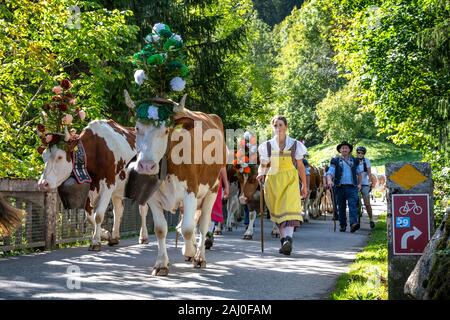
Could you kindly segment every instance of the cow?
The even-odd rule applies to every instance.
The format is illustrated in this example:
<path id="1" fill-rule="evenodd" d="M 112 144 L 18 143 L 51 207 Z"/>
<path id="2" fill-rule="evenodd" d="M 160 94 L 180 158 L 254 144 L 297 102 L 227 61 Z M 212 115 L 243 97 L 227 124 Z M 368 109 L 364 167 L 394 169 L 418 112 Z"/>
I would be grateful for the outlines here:
<path id="1" fill-rule="evenodd" d="M 239 192 L 239 186 L 237 181 L 234 181 L 230 183 L 230 191 L 229 196 L 227 200 L 227 212 L 226 229 L 231 232 L 234 225 L 237 229 L 237 226 L 238 216 L 240 215 Z"/>
<path id="2" fill-rule="evenodd" d="M 106 235 L 109 245 L 119 244 L 119 231 L 123 208 L 124 189 L 127 177 L 126 164 L 136 155 L 135 144 L 136 137 L 134 129 L 126 128 L 111 120 L 97 120 L 89 123 L 79 135 L 70 135 L 65 127 L 65 135 L 59 139 L 64 144 L 50 144 L 42 154 L 45 164 L 44 170 L 38 182 L 39 188 L 44 191 L 55 189 L 62 185 L 73 173 L 74 164 L 71 155 L 81 142 L 86 156 L 86 169 L 92 181 L 90 185 L 89 196 L 85 206 L 87 219 L 94 226 L 94 230 L 89 251 L 101 251 L 101 240 L 105 233 L 101 226 L 108 206 L 111 200 L 113 204 L 114 221 L 111 235 Z M 142 222 L 139 243 L 148 243 L 148 234 L 146 226 L 146 215 L 149 207 L 145 205 L 139 207 Z"/>
<path id="3" fill-rule="evenodd" d="M 20 225 L 25 214 L 25 211 L 12 206 L 4 199 L 2 195 L 0 195 L 0 236 L 6 236 L 12 232 L 18 225 Z"/>
<path id="4" fill-rule="evenodd" d="M 386 202 L 386 187 L 387 189 L 386 183 L 386 179 L 385 175 L 380 174 L 372 173 L 370 179 L 372 183 L 372 198 L 376 203 L 375 197 L 373 191 L 378 191 L 382 193 L 382 202 Z"/>
<path id="5" fill-rule="evenodd" d="M 158 255 L 152 272 L 153 276 L 166 276 L 169 272 L 169 260 L 166 248 L 167 223 L 164 214 L 164 210 L 174 213 L 182 204 L 183 212 L 180 228 L 184 241 L 182 252 L 187 261 L 192 261 L 195 268 L 206 268 L 205 247 L 206 236 L 211 219 L 211 213 L 213 205 L 216 199 L 219 186 L 219 172 L 226 162 L 226 150 L 222 120 L 217 115 L 191 111 L 185 108 L 186 94 L 179 103 L 167 99 L 159 98 L 150 99 L 152 103 L 172 109 L 170 119 L 173 123 L 173 127 L 166 124 L 164 120 L 157 124 L 144 121 L 138 117 L 136 121 L 136 145 L 138 150 L 136 162 L 130 164 L 130 169 L 136 171 L 140 175 L 154 176 L 160 173 L 160 161 L 167 158 L 167 173 L 158 180 L 159 186 L 149 197 L 148 203 L 152 212 L 154 221 L 154 228 L 158 244 Z M 196 226 L 195 216 L 196 210 L 200 210 L 199 223 L 200 238 L 196 249 L 195 234 L 194 230 Z M 196 154 L 204 155 L 208 151 L 214 151 L 215 160 L 205 163 L 206 158 L 196 162 Z M 125 101 L 132 110 L 136 106 L 125 90 Z M 214 143 L 203 140 L 211 133 L 210 139 L 214 139 Z M 210 149 L 215 142 L 220 146 Z M 186 151 L 186 146 L 191 146 L 190 150 Z"/>
<path id="6" fill-rule="evenodd" d="M 259 183 L 257 179 L 257 172 L 251 173 L 249 174 L 243 173 L 236 169 L 236 174 L 239 182 L 240 190 L 239 202 L 243 205 L 247 205 L 249 210 L 249 224 L 243 238 L 245 240 L 252 240 L 253 238 L 254 229 L 253 226 L 256 219 L 257 214 L 256 213 L 260 205 L 260 195 L 261 197 L 260 187 Z M 273 223 L 271 234 L 274 237 L 279 237 L 280 235 L 279 230 L 275 223 Z M 259 163 L 259 156 L 258 161 Z"/>
<path id="7" fill-rule="evenodd" d="M 316 218 L 320 216 L 321 212 L 320 211 L 320 203 L 323 191 L 323 184 L 322 180 L 323 174 L 320 169 L 312 165 L 309 165 L 310 169 L 309 190 L 307 198 L 305 200 L 305 215 L 309 221 L 310 217 Z"/>

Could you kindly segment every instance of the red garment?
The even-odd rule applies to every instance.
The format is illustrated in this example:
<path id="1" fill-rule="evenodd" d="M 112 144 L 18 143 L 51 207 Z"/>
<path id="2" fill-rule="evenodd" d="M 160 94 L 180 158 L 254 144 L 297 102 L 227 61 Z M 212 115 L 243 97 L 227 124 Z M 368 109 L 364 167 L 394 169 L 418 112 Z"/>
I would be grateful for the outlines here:
<path id="1" fill-rule="evenodd" d="M 222 205 L 222 177 L 220 177 L 219 186 L 218 190 L 217 197 L 213 206 L 211 216 L 211 220 L 216 222 L 220 222 L 223 223 L 224 221 Z"/>

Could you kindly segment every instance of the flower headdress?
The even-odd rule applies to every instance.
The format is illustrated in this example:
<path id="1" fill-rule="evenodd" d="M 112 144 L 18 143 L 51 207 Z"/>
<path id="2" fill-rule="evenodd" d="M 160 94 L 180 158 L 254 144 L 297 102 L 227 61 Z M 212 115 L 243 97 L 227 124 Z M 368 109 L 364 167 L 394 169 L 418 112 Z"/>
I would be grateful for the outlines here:
<path id="1" fill-rule="evenodd" d="M 182 39 L 180 35 L 173 33 L 168 25 L 162 23 L 158 23 L 153 26 L 152 33 L 145 37 L 146 44 L 141 51 L 134 54 L 133 58 L 133 62 L 138 68 L 133 75 L 136 83 L 139 87 L 139 92 L 143 98 L 136 109 L 136 115 L 139 121 L 146 123 L 152 123 L 158 127 L 163 121 L 167 124 L 170 120 L 170 116 L 174 113 L 171 101 L 164 99 L 174 92 L 180 92 L 184 90 L 186 83 L 185 79 L 189 74 L 189 68 L 184 64 L 185 56 L 185 47 Z"/>
<path id="2" fill-rule="evenodd" d="M 85 120 L 86 115 L 85 111 L 76 106 L 77 100 L 74 95 L 70 91 L 73 86 L 71 82 L 67 79 L 60 81 L 60 85 L 53 87 L 52 92 L 55 94 L 49 103 L 45 104 L 41 113 L 42 119 L 42 123 L 38 124 L 37 129 L 38 136 L 41 138 L 42 144 L 38 149 L 41 154 L 48 145 L 60 144 L 68 140 L 76 135 L 76 130 L 73 128 L 69 129 L 67 128 Z"/>
<path id="3" fill-rule="evenodd" d="M 245 174 L 256 174 L 258 165 L 257 144 L 257 139 L 254 135 L 247 131 L 244 135 L 243 139 L 240 140 L 235 157 L 233 161 L 233 166 L 238 173 Z"/>

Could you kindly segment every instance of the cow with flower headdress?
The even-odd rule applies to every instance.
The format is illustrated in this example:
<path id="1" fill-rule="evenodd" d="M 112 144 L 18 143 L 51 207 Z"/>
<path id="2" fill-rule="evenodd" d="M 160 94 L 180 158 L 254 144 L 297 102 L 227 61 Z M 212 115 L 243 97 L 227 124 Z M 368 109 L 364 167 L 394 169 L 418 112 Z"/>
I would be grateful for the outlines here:
<path id="1" fill-rule="evenodd" d="M 253 226 L 256 219 L 257 212 L 260 201 L 261 192 L 259 183 L 257 179 L 258 173 L 259 157 L 257 147 L 257 139 L 255 135 L 247 131 L 239 142 L 233 163 L 234 170 L 240 185 L 240 192 L 239 201 L 242 205 L 246 205 L 249 210 L 249 224 L 243 238 L 245 240 L 252 240 L 254 231 Z M 273 223 L 272 236 L 279 237 L 279 232 L 278 227 Z"/>
<path id="2" fill-rule="evenodd" d="M 132 196 L 140 197 L 139 181 L 153 181 L 156 188 L 148 185 L 146 195 L 154 220 L 154 228 L 158 243 L 158 254 L 152 274 L 159 276 L 168 275 L 169 263 L 166 246 L 167 224 L 163 211 L 174 212 L 182 206 L 183 214 L 179 228 L 184 239 L 182 252 L 186 259 L 192 261 L 195 267 L 206 267 L 205 248 L 206 236 L 211 219 L 211 212 L 216 199 L 219 186 L 219 172 L 226 164 L 226 151 L 223 125 L 221 120 L 217 115 L 191 111 L 185 107 L 186 95 L 178 103 L 168 98 L 183 90 L 185 86 L 185 78 L 189 71 L 183 61 L 185 56 L 183 41 L 180 36 L 172 33 L 168 25 L 160 23 L 154 26 L 151 34 L 145 38 L 146 44 L 141 51 L 134 55 L 136 66 L 140 68 L 135 72 L 135 81 L 142 98 L 139 102 L 134 102 L 125 90 L 125 100 L 130 109 L 135 110 L 137 158 L 130 166 L 130 177 L 126 186 Z M 197 244 L 194 229 L 199 224 L 200 238 Z"/>
<path id="3" fill-rule="evenodd" d="M 125 184 L 127 176 L 126 165 L 136 154 L 134 128 L 126 128 L 111 120 L 98 120 L 90 122 L 78 135 L 75 128 L 68 130 L 69 126 L 82 126 L 82 122 L 86 116 L 85 111 L 78 107 L 76 99 L 70 91 L 72 86 L 70 80 L 64 79 L 59 85 L 53 88 L 54 95 L 51 103 L 45 105 L 42 112 L 43 123 L 39 124 L 37 130 L 42 143 L 38 150 L 42 154 L 45 164 L 44 170 L 38 183 L 40 189 L 46 191 L 57 188 L 65 208 L 72 209 L 85 209 L 87 213 L 87 219 L 94 227 L 90 250 L 97 251 L 101 249 L 101 238 L 108 240 L 109 245 L 119 244 L 119 233 L 121 217 L 123 212 L 123 201 Z M 111 234 L 101 228 L 105 212 L 111 200 L 113 204 L 114 224 Z M 148 206 L 140 206 L 139 210 L 141 214 L 142 220 L 140 243 L 148 243 L 148 235 L 145 222 Z"/>

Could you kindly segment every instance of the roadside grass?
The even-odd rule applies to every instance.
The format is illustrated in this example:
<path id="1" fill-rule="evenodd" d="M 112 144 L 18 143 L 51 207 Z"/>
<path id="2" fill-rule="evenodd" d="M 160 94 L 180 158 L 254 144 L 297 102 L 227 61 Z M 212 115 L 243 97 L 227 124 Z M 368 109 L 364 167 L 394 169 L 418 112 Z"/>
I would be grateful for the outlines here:
<path id="1" fill-rule="evenodd" d="M 387 258 L 388 254 L 387 246 L 386 223 L 386 213 L 378 217 L 375 228 L 370 235 L 366 246 L 363 251 L 357 254 L 355 262 L 350 267 L 349 272 L 340 276 L 337 281 L 335 289 L 330 295 L 330 299 L 335 300 L 387 300 L 388 294 L 387 280 L 388 264 Z"/>
<path id="2" fill-rule="evenodd" d="M 384 174 L 384 166 L 386 163 L 404 161 L 408 162 L 419 161 L 421 157 L 420 153 L 408 147 L 400 147 L 386 141 L 382 141 L 363 139 L 354 143 L 354 148 L 353 153 L 355 156 L 357 146 L 361 145 L 366 147 L 368 151 L 366 155 L 371 161 L 372 166 L 377 168 L 377 172 L 380 174 Z M 337 143 L 324 143 L 308 148 L 308 153 L 311 155 L 309 159 L 312 164 L 317 165 L 324 163 L 328 163 L 333 156 L 337 154 L 336 147 Z"/>

